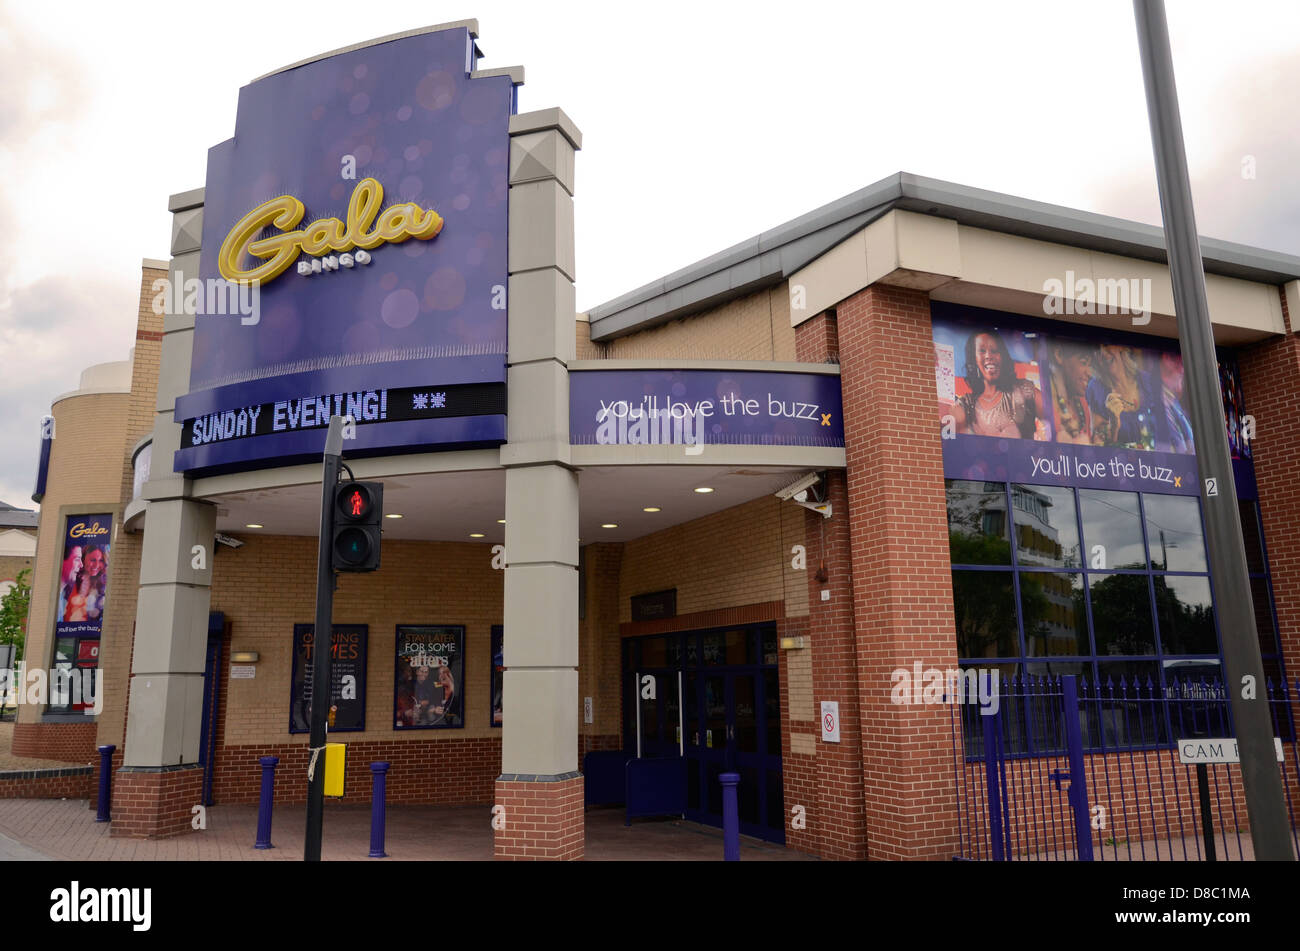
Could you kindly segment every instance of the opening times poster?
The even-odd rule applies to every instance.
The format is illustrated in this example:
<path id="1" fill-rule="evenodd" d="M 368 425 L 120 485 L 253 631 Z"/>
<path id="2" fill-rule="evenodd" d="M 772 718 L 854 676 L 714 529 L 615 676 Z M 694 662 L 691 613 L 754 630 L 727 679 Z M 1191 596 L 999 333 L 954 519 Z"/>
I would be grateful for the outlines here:
<path id="1" fill-rule="evenodd" d="M 395 652 L 394 724 L 396 729 L 422 729 L 459 728 L 464 726 L 464 662 L 465 628 L 459 625 L 399 625 L 396 629 Z"/>
<path id="2" fill-rule="evenodd" d="M 365 729 L 365 698 L 368 626 L 338 624 L 333 627 L 332 640 L 329 732 L 361 731 Z M 313 624 L 294 624 L 294 660 L 291 693 L 291 733 L 310 732 L 311 705 L 313 694 L 315 637 Z"/>

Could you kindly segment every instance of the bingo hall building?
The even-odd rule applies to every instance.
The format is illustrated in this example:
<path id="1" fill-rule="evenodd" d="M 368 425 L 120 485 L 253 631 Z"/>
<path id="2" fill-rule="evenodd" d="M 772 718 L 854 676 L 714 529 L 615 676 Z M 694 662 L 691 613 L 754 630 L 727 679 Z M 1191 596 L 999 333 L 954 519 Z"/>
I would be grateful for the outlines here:
<path id="1" fill-rule="evenodd" d="M 102 671 L 102 695 L 21 706 L 14 752 L 87 764 L 112 743 L 113 836 L 191 835 L 192 805 L 257 802 L 261 756 L 278 755 L 277 802 L 304 802 L 322 449 L 330 415 L 354 417 L 343 457 L 358 478 L 383 482 L 384 535 L 378 572 L 341 575 L 334 603 L 331 739 L 347 743 L 345 802 L 367 802 L 371 761 L 389 760 L 389 803 L 504 805 L 507 827 L 491 831 L 497 858 L 583 857 L 585 803 L 616 803 L 649 787 L 692 822 L 721 824 L 720 773 L 738 771 L 741 831 L 825 859 L 949 859 L 957 852 L 959 807 L 950 708 L 895 700 L 896 671 L 967 668 L 1161 681 L 1182 664 L 1215 669 L 1221 652 L 1214 597 L 1253 597 L 1266 667 L 1274 677 L 1300 668 L 1300 494 L 1287 406 L 1300 387 L 1300 258 L 1208 240 L 1202 244 L 1252 579 L 1250 592 L 1212 593 L 1202 536 L 1195 445 L 1185 410 L 1170 281 L 1158 229 L 900 173 L 593 309 L 575 314 L 574 196 L 581 131 L 561 109 L 518 110 L 522 68 L 479 69 L 476 22 L 464 21 L 370 41 L 273 71 L 241 88 L 234 136 L 210 148 L 204 186 L 171 197 L 170 260 L 145 261 L 132 359 L 85 370 L 79 388 L 55 402 L 39 478 L 41 508 L 27 663 Z"/>

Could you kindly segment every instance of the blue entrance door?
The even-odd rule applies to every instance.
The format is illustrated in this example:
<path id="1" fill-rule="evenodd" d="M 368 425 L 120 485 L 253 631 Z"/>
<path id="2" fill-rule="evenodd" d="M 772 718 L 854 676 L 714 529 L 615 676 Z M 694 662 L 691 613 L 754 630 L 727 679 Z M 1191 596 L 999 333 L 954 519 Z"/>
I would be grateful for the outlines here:
<path id="1" fill-rule="evenodd" d="M 721 773 L 739 773 L 738 802 L 742 834 L 783 843 L 785 838 L 780 735 L 780 703 L 775 624 L 644 637 L 626 643 L 625 750 L 634 754 L 639 746 L 643 756 L 685 756 L 687 760 L 685 801 L 687 819 L 722 826 Z M 647 690 L 647 676 L 653 678 L 654 691 Z"/>

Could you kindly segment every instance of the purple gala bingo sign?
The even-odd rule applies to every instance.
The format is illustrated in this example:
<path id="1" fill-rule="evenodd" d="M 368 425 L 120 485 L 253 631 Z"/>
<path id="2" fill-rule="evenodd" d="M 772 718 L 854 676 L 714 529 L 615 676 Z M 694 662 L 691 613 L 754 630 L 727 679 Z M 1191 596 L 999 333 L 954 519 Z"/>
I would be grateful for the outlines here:
<path id="1" fill-rule="evenodd" d="M 1185 405 L 1182 361 L 1175 341 L 1089 327 L 1067 325 L 937 301 L 931 305 L 937 403 L 936 419 L 942 438 L 945 478 L 1189 495 L 1200 495 L 1194 438 Z M 1250 447 L 1240 422 L 1245 413 L 1237 368 L 1231 354 L 1218 355 L 1224 409 L 1238 494 L 1244 499 L 1257 498 Z"/>
<path id="2" fill-rule="evenodd" d="M 570 373 L 570 444 L 600 445 L 676 444 L 685 445 L 765 445 L 843 448 L 844 444 L 840 377 L 836 374 L 750 370 L 736 371 L 704 369 L 661 370 L 641 369 L 613 369 L 609 370 L 575 370 Z"/>
<path id="3" fill-rule="evenodd" d="M 255 81 L 240 90 L 234 137 L 209 149 L 199 276 L 202 288 L 256 289 L 256 308 L 196 308 L 189 393 L 177 401 L 175 417 L 184 430 L 174 469 L 198 475 L 284 464 L 319 457 L 330 415 L 351 415 L 357 423 L 350 456 L 497 444 L 505 440 L 508 120 L 514 109 L 514 88 L 509 76 L 471 78 L 474 41 L 464 27 L 406 37 L 317 60 Z"/>

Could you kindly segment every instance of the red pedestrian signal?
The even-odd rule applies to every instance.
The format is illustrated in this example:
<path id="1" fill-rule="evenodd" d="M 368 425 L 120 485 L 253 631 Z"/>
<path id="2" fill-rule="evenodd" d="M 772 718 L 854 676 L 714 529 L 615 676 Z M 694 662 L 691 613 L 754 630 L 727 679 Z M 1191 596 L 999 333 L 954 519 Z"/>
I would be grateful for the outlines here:
<path id="1" fill-rule="evenodd" d="M 341 572 L 367 572 L 377 570 L 380 564 L 380 551 L 383 485 L 376 482 L 344 482 L 336 486 L 334 496 L 335 511 L 331 551 L 333 570 Z"/>

